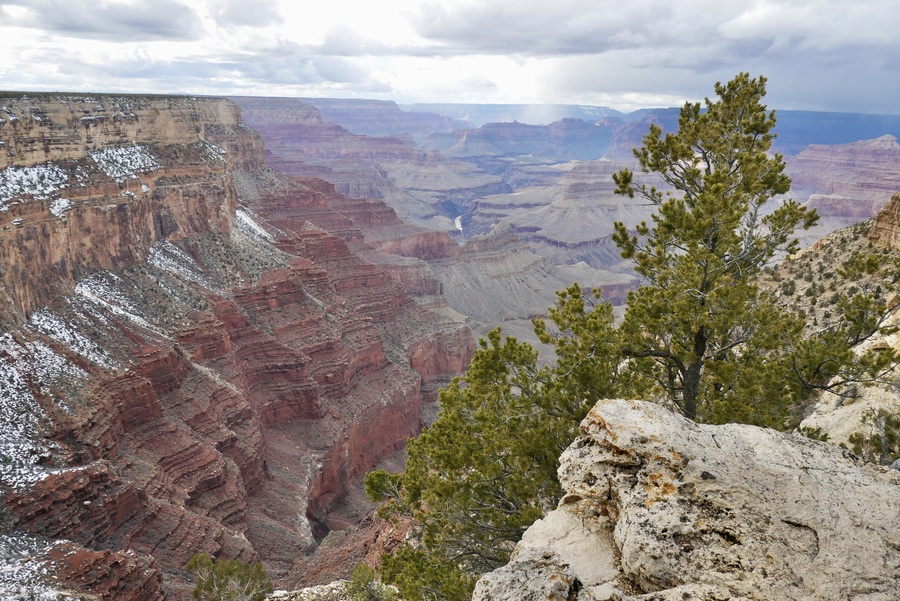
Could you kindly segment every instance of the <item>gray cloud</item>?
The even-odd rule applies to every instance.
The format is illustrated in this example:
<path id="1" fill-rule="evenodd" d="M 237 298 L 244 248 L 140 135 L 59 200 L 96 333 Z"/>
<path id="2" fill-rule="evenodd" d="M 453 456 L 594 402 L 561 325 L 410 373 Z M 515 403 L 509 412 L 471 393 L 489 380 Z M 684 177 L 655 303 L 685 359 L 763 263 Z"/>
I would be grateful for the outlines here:
<path id="1" fill-rule="evenodd" d="M 293 54 L 284 55 L 268 54 L 251 57 L 225 54 L 214 60 L 174 60 L 170 61 L 154 59 L 145 52 L 110 59 L 101 63 L 89 62 L 76 57 L 63 55 L 57 52 L 46 52 L 40 58 L 46 63 L 59 65 L 57 72 L 59 82 L 54 89 L 133 91 L 137 92 L 158 91 L 199 91 L 228 94 L 239 90 L 261 95 L 263 90 L 275 86 L 284 89 L 324 86 L 336 91 L 345 90 L 371 94 L 389 94 L 393 92 L 390 83 L 377 80 L 351 61 L 333 57 L 304 57 Z M 43 85 L 32 89 L 43 89 Z"/>
<path id="2" fill-rule="evenodd" d="M 210 5 L 210 12 L 218 25 L 226 27 L 242 26 L 263 27 L 282 22 L 282 17 L 276 3 L 272 0 L 219 0 Z"/>
<path id="3" fill-rule="evenodd" d="M 38 29 L 74 37 L 120 41 L 157 40 L 161 39 L 180 40 L 197 39 L 201 31 L 201 24 L 197 15 L 188 7 L 174 0 L 156 0 L 152 3 L 127 4 L 120 2 L 102 2 L 98 0 L 21 0 L 17 2 L 5 2 L 5 6 L 17 6 L 27 9 L 23 14 L 4 12 L 4 19 L 7 25 Z"/>
<path id="4" fill-rule="evenodd" d="M 770 107 L 900 113 L 896 100 L 900 93 L 900 39 L 893 31 L 900 20 L 900 3 L 895 0 L 693 0 L 685 3 L 668 0 L 530 0 L 416 4 L 413 14 L 393 14 L 386 4 L 384 20 L 410 18 L 409 24 L 420 39 L 388 40 L 374 24 L 327 24 L 312 34 L 317 43 L 281 26 L 285 19 L 298 16 L 285 3 L 279 13 L 279 0 L 209 0 L 202 19 L 179 0 L 136 0 L 0 0 L 0 39 L 8 25 L 32 29 L 11 31 L 18 41 L 3 48 L 0 63 L 0 85 L 42 89 L 131 87 L 163 91 L 228 90 L 283 94 L 302 88 L 306 94 L 376 96 L 407 101 L 509 102 L 522 93 L 521 101 L 569 102 L 629 107 L 679 103 L 711 95 L 714 81 L 726 81 L 739 71 L 768 76 Z M 94 65 L 89 46 L 66 38 L 120 42 L 115 53 Z M 154 40 L 198 40 L 209 34 L 204 44 L 165 45 L 175 59 L 167 61 L 152 53 Z M 405 69 L 430 71 L 428 89 Z M 394 73 L 397 81 L 379 80 L 371 71 L 373 64 L 379 73 Z M 509 73 L 490 72 L 488 68 L 510 68 Z"/>

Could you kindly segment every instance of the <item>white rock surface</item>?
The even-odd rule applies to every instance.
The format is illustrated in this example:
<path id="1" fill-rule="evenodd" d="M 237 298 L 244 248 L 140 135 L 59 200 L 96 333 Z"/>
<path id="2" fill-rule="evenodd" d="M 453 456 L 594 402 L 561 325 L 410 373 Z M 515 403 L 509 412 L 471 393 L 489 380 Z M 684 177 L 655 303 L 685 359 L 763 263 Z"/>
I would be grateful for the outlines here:
<path id="1" fill-rule="evenodd" d="M 481 579 L 474 600 L 550 599 L 573 600 L 713 600 L 738 599 L 771 600 L 854 599 L 872 601 L 898 599 L 900 579 L 900 472 L 859 462 L 838 447 L 797 436 L 745 425 L 699 426 L 654 404 L 637 401 L 602 400 L 582 423 L 582 434 L 561 457 L 560 478 L 567 493 L 557 510 L 529 530 L 509 565 Z"/>

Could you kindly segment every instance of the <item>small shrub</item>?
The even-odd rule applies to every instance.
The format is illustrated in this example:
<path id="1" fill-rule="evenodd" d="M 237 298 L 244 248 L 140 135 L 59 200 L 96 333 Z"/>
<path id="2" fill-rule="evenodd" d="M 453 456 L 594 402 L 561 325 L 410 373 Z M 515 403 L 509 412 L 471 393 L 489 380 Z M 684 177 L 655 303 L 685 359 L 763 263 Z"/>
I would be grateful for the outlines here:
<path id="1" fill-rule="evenodd" d="M 879 408 L 877 412 L 870 409 L 865 412 L 862 422 L 864 426 L 864 431 L 853 434 L 849 438 L 853 452 L 865 460 L 882 465 L 888 465 L 900 458 L 900 416 Z"/>
<path id="2" fill-rule="evenodd" d="M 829 434 L 822 432 L 821 427 L 800 427 L 797 432 L 802 435 L 808 438 L 825 442 L 827 442 L 829 438 Z"/>
<path id="3" fill-rule="evenodd" d="M 197 575 L 198 580 L 191 596 L 199 601 L 262 601 L 273 588 L 260 563 L 251 564 L 237 559 L 225 560 L 218 560 L 205 553 L 196 555 L 186 564 L 187 569 Z"/>
<path id="4" fill-rule="evenodd" d="M 364 564 L 360 564 L 354 571 L 349 582 L 346 585 L 347 594 L 350 601 L 393 601 L 398 598 L 395 590 L 391 587 L 385 585 L 375 580 L 376 573 L 374 569 Z"/>

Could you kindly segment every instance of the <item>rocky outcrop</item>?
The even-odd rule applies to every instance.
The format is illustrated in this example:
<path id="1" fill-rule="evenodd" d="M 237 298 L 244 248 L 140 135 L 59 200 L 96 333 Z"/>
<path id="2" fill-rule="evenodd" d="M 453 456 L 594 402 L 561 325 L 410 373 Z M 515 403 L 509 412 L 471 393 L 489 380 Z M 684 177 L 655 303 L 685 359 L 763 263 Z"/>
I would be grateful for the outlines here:
<path id="1" fill-rule="evenodd" d="M 563 455 L 559 474 L 566 493 L 559 507 L 527 532 L 508 565 L 480 579 L 474 600 L 527 599 L 632 599 L 661 600 L 690 599 L 892 599 L 900 586 L 900 540 L 893 525 L 900 516 L 896 500 L 900 487 L 900 472 L 862 463 L 838 447 L 798 436 L 742 425 L 711 426 L 695 424 L 653 403 L 609 399 L 598 403 L 581 425 L 581 435 Z"/>
<path id="2" fill-rule="evenodd" d="M 4 432 L 0 479 L 9 532 L 30 541 L 31 555 L 50 563 L 57 587 L 107 599 L 186 599 L 191 585 L 182 566 L 197 552 L 263 562 L 276 582 L 289 575 L 298 556 L 312 552 L 331 525 L 329 514 L 354 481 L 422 428 L 422 404 L 433 399 L 439 386 L 464 368 L 475 346 L 468 328 L 448 314 L 439 315 L 411 299 L 397 277 L 353 252 L 363 241 L 354 218 L 376 227 L 397 217 L 382 205 L 348 201 L 345 214 L 328 207 L 342 197 L 324 181 L 294 182 L 266 169 L 260 136 L 242 124 L 236 106 L 224 100 L 152 97 L 44 97 L 7 99 L 0 151 L 8 166 L 0 171 L 0 293 L 6 301 L 0 315 L 0 402 Z M 43 539 L 65 539 L 65 549 L 40 547 Z"/>
<path id="3" fill-rule="evenodd" d="M 871 242 L 880 247 L 895 250 L 900 250 L 900 194 L 895 194 L 891 199 L 879 212 L 875 219 L 869 234 L 869 238 Z"/>

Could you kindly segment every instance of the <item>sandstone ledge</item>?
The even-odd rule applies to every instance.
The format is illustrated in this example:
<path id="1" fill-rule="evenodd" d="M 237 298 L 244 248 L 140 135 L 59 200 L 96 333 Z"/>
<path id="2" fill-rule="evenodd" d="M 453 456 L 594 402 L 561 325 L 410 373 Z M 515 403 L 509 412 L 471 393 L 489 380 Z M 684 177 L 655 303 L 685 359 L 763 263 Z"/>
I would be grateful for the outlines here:
<path id="1" fill-rule="evenodd" d="M 567 493 L 559 508 L 529 529 L 509 565 L 483 577 L 476 587 L 474 600 L 576 599 L 580 600 L 747 599 L 761 600 L 814 599 L 895 599 L 900 586 L 900 534 L 895 527 L 900 516 L 900 472 L 860 462 L 838 447 L 793 435 L 742 425 L 697 425 L 654 404 L 637 401 L 609 400 L 598 403 L 582 424 L 582 434 L 561 457 L 560 478 Z"/>

